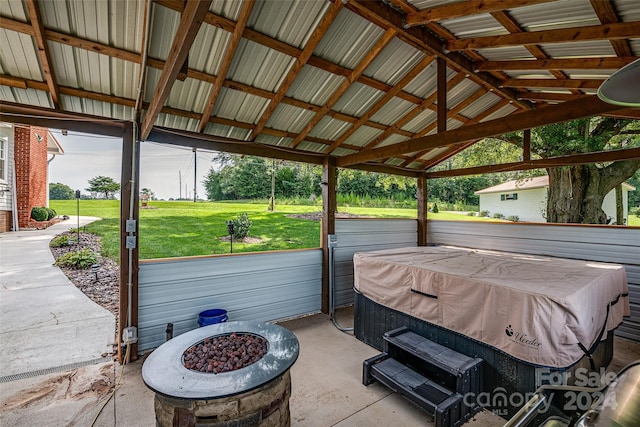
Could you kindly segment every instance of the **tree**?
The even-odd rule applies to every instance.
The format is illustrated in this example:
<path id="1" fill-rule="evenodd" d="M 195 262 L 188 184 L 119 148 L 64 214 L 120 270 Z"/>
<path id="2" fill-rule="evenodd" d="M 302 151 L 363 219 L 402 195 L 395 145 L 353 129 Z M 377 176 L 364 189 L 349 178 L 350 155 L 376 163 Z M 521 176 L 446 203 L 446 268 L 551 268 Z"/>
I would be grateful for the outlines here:
<path id="1" fill-rule="evenodd" d="M 51 183 L 49 186 L 49 200 L 70 200 L 75 198 L 75 192 L 68 186 L 64 184 L 60 183 Z"/>
<path id="2" fill-rule="evenodd" d="M 640 167 L 640 159 L 613 162 L 566 166 L 546 169 L 549 176 L 549 188 L 547 206 L 547 222 L 566 223 L 607 224 L 608 219 L 602 208 L 604 197 L 613 189 L 634 175 Z M 640 122 L 635 120 L 596 117 L 549 125 L 532 130 L 531 150 L 543 158 L 634 147 L 640 146 Z M 521 145 L 521 134 L 509 134 L 502 138 Z"/>
<path id="3" fill-rule="evenodd" d="M 155 194 L 151 189 L 147 188 L 142 188 L 141 191 L 141 195 L 146 197 L 149 200 L 156 200 L 156 198 Z"/>
<path id="4" fill-rule="evenodd" d="M 114 194 L 120 190 L 120 184 L 114 181 L 112 178 L 104 176 L 96 176 L 88 181 L 89 187 L 85 189 L 90 192 L 103 193 L 106 199 L 112 198 Z"/>

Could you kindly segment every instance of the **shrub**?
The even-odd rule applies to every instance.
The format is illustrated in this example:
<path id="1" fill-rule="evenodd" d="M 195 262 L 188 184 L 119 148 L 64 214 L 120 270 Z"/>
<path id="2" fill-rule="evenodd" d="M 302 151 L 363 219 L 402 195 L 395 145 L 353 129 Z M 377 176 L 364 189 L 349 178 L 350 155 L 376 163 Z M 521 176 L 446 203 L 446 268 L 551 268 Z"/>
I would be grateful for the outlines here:
<path id="1" fill-rule="evenodd" d="M 483 210 L 479 212 L 479 216 L 482 217 L 489 217 L 489 211 L 487 210 Z"/>
<path id="2" fill-rule="evenodd" d="M 472 211 L 469 212 L 468 211 L 466 215 L 469 216 L 476 216 L 476 213 Z"/>
<path id="3" fill-rule="evenodd" d="M 494 213 L 492 217 L 496 219 L 503 219 L 506 217 L 503 214 L 499 213 Z"/>
<path id="4" fill-rule="evenodd" d="M 509 215 L 511 216 L 507 216 L 506 219 L 513 222 L 519 222 L 519 217 L 516 215 Z"/>
<path id="5" fill-rule="evenodd" d="M 438 202 L 434 203 L 432 211 L 434 213 L 438 213 L 439 211 L 437 203 Z"/>
<path id="6" fill-rule="evenodd" d="M 55 237 L 50 243 L 50 247 L 64 247 L 69 246 L 69 237 L 66 235 L 62 235 Z"/>
<path id="7" fill-rule="evenodd" d="M 33 207 L 31 213 L 31 218 L 35 220 L 36 221 L 46 221 L 48 217 L 48 215 L 47 208 L 43 207 Z"/>
<path id="8" fill-rule="evenodd" d="M 45 208 L 47 212 L 47 220 L 50 220 L 56 217 L 57 214 L 55 210 L 52 209 L 47 207 L 48 208 Z"/>
<path id="9" fill-rule="evenodd" d="M 640 218 L 640 207 L 632 208 L 630 213 L 635 216 Z"/>
<path id="10" fill-rule="evenodd" d="M 83 249 L 75 252 L 70 252 L 59 257 L 54 264 L 55 265 L 63 267 L 67 267 L 79 269 L 87 269 L 93 264 L 97 263 L 97 254 L 90 249 Z"/>
<path id="11" fill-rule="evenodd" d="M 231 220 L 232 224 L 233 222 L 234 230 L 233 237 L 237 239 L 242 239 L 248 236 L 252 222 L 248 217 L 247 212 L 240 214 L 236 217 Z"/>

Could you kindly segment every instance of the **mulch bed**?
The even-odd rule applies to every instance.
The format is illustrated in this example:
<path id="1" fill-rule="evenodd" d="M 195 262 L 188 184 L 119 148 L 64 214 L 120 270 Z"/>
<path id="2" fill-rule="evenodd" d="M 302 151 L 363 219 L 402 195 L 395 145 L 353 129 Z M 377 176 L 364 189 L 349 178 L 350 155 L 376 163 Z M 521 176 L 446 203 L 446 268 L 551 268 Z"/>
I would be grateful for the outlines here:
<path id="1" fill-rule="evenodd" d="M 65 267 L 59 267 L 73 284 L 91 299 L 99 305 L 105 308 L 115 315 L 117 320 L 119 307 L 119 266 L 114 260 L 100 256 L 101 246 L 101 238 L 96 235 L 84 232 L 80 232 L 80 243 L 72 246 L 56 248 L 50 247 L 51 252 L 55 259 L 71 251 L 88 248 L 92 250 L 97 254 L 99 269 L 96 281 L 96 274 L 89 269 L 76 269 Z M 77 233 L 73 232 L 66 232 L 62 234 L 74 240 L 77 240 Z"/>

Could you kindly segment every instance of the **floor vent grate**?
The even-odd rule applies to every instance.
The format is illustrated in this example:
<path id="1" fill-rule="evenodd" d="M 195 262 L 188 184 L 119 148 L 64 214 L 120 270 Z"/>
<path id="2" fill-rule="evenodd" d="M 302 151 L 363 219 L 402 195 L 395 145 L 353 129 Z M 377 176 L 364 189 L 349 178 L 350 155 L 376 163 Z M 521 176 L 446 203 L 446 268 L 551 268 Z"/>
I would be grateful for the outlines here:
<path id="1" fill-rule="evenodd" d="M 86 366 L 109 362 L 113 360 L 109 357 L 90 360 L 54 367 L 39 370 L 0 377 L 0 383 L 5 383 L 14 381 L 24 379 L 70 370 Z"/>

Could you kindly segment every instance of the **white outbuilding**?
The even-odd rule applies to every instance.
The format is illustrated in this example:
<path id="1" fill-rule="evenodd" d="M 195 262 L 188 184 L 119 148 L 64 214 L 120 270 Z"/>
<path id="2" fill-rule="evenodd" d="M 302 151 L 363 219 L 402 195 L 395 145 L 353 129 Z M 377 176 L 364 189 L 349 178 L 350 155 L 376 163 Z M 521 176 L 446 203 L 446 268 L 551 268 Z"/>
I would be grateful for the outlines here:
<path id="1" fill-rule="evenodd" d="M 550 178 L 546 175 L 538 177 L 510 181 L 480 190 L 473 193 L 479 196 L 480 211 L 488 211 L 490 216 L 499 213 L 506 217 L 517 216 L 520 221 L 533 222 L 545 222 L 547 196 Z M 616 212 L 616 205 L 615 190 L 611 190 L 605 197 L 602 207 L 607 216 L 615 222 Z M 632 186 L 624 182 L 622 186 L 624 217 L 625 224 L 627 223 L 628 213 L 628 192 L 636 189 Z"/>

